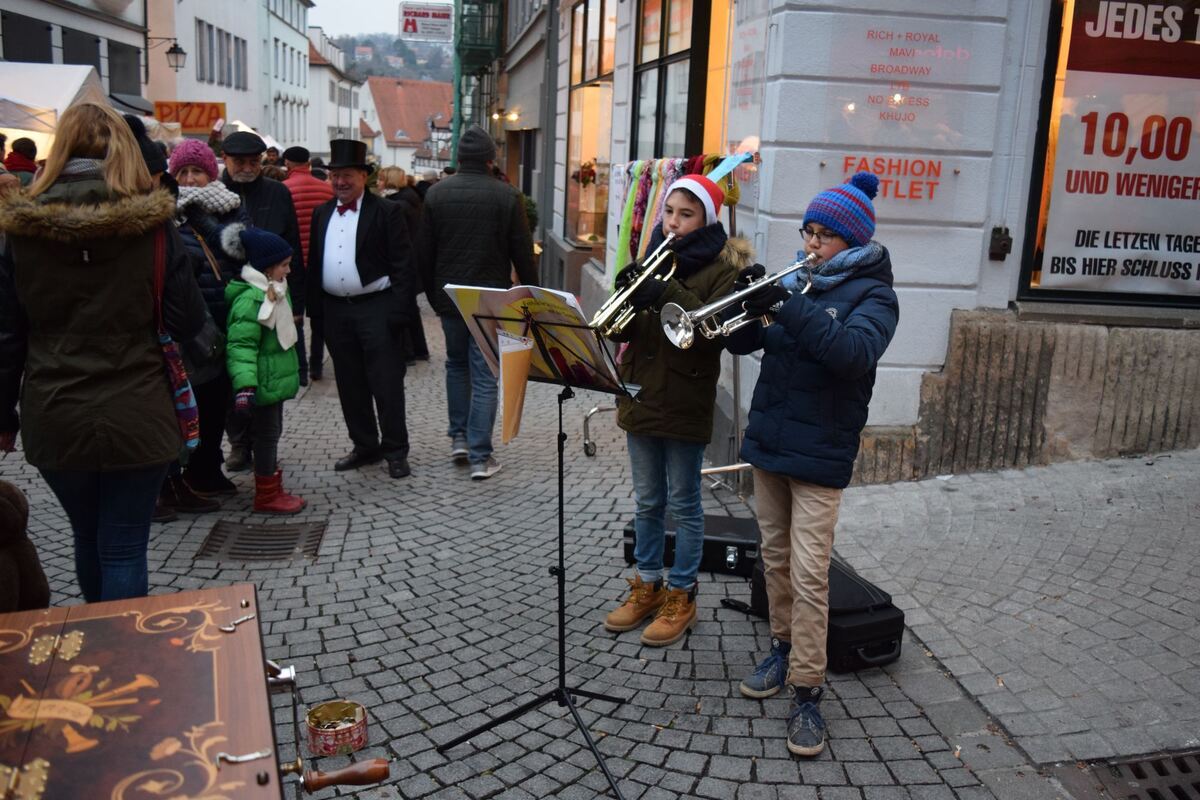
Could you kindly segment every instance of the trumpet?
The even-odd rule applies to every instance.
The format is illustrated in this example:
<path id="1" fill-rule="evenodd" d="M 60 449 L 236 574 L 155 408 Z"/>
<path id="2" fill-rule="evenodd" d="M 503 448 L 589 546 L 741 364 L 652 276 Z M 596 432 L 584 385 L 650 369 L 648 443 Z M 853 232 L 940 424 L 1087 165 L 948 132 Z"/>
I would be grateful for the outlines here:
<path id="1" fill-rule="evenodd" d="M 754 281 L 746 288 L 717 300 L 691 312 L 685 311 L 679 304 L 669 303 L 663 307 L 660 318 L 665 335 L 678 348 L 687 349 L 694 343 L 696 330 L 708 339 L 726 336 L 741 328 L 758 321 L 768 325 L 769 320 L 766 316 L 752 317 L 745 311 L 721 323 L 719 316 L 728 308 L 739 306 L 750 296 L 765 286 L 779 281 L 802 268 L 814 266 L 818 255 L 814 253 L 782 270 Z M 811 278 L 800 294 L 806 294 L 812 286 Z"/>
<path id="2" fill-rule="evenodd" d="M 647 280 L 655 279 L 665 281 L 671 278 L 675 271 L 675 265 L 673 254 L 667 247 L 677 236 L 673 233 L 668 233 L 663 241 L 644 261 L 633 280 L 617 291 L 603 304 L 590 321 L 590 326 L 604 336 L 609 336 L 621 332 L 638 313 L 629 303 L 630 299 L 637 289 Z M 659 268 L 670 258 L 670 267 L 665 275 L 657 275 Z"/>

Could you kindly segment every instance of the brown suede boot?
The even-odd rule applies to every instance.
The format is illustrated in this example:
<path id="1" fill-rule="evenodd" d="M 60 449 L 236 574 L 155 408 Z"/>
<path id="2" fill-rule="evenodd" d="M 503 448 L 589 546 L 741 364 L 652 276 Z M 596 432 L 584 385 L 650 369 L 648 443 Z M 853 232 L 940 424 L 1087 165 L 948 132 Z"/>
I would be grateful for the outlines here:
<path id="1" fill-rule="evenodd" d="M 620 632 L 631 630 L 637 627 L 663 604 L 667 594 L 663 587 L 661 580 L 651 583 L 644 583 L 638 574 L 626 579 L 630 585 L 629 595 L 622 605 L 607 615 L 604 624 L 607 631 Z"/>
<path id="2" fill-rule="evenodd" d="M 666 593 L 666 597 L 653 622 L 646 628 L 641 637 L 642 644 L 649 646 L 666 646 L 679 640 L 695 624 L 697 613 L 695 600 L 696 586 L 689 590 L 671 588 Z"/>

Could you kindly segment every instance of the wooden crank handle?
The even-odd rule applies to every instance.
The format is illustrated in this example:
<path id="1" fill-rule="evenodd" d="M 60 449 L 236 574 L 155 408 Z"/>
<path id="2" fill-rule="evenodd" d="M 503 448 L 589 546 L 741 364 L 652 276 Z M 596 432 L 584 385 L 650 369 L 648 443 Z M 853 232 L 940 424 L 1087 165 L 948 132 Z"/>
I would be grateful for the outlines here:
<path id="1" fill-rule="evenodd" d="M 303 775 L 301 783 L 306 792 L 315 792 L 330 786 L 341 785 L 365 785 L 378 783 L 388 778 L 390 773 L 389 761 L 383 757 L 370 760 L 358 762 L 342 769 L 326 772 L 306 770 Z"/>

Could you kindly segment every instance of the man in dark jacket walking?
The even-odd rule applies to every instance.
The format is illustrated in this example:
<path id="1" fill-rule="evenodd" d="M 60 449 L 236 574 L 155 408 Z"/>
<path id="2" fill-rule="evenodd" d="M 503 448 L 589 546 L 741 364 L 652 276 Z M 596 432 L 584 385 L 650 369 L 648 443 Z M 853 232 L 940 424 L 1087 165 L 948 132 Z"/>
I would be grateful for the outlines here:
<path id="1" fill-rule="evenodd" d="M 446 377 L 449 423 L 448 435 L 452 438 L 451 456 L 457 463 L 470 462 L 472 480 L 488 479 L 501 468 L 494 456 L 491 437 L 497 409 L 497 382 L 456 307 L 442 288 L 451 283 L 500 288 L 511 287 L 514 267 L 520 284 L 538 283 L 532 256 L 532 242 L 521 194 L 514 187 L 494 179 L 490 170 L 496 156 L 495 146 L 488 132 L 476 124 L 464 133 L 458 144 L 459 171 L 431 186 L 426 194 L 418 250 L 422 282 L 433 309 L 439 314 L 447 343 Z"/>
<path id="2" fill-rule="evenodd" d="M 262 176 L 262 155 L 266 148 L 265 142 L 256 134 L 240 130 L 225 137 L 222 146 L 225 169 L 222 180 L 226 186 L 240 196 L 242 209 L 248 214 L 254 226 L 281 236 L 293 248 L 293 262 L 298 264 L 302 254 L 298 223 L 291 192 L 281 183 Z M 252 433 L 246 417 L 230 414 L 227 430 L 232 452 L 226 461 L 226 468 L 233 471 L 249 469 Z M 291 288 L 294 313 L 298 321 L 303 319 L 305 291 L 303 269 L 297 269 L 292 273 Z"/>

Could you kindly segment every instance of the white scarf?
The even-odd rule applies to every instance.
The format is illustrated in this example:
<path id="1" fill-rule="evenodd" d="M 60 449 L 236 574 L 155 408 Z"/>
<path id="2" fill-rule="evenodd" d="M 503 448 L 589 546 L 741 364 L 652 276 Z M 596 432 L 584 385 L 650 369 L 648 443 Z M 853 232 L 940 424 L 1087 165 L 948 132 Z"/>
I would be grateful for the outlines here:
<path id="1" fill-rule="evenodd" d="M 263 273 L 247 264 L 242 267 L 240 276 L 243 281 L 265 293 L 264 299 L 257 316 L 258 322 L 268 329 L 274 329 L 282 349 L 286 351 L 296 344 L 298 336 L 293 314 L 288 298 L 286 278 L 283 282 L 269 281 Z"/>

